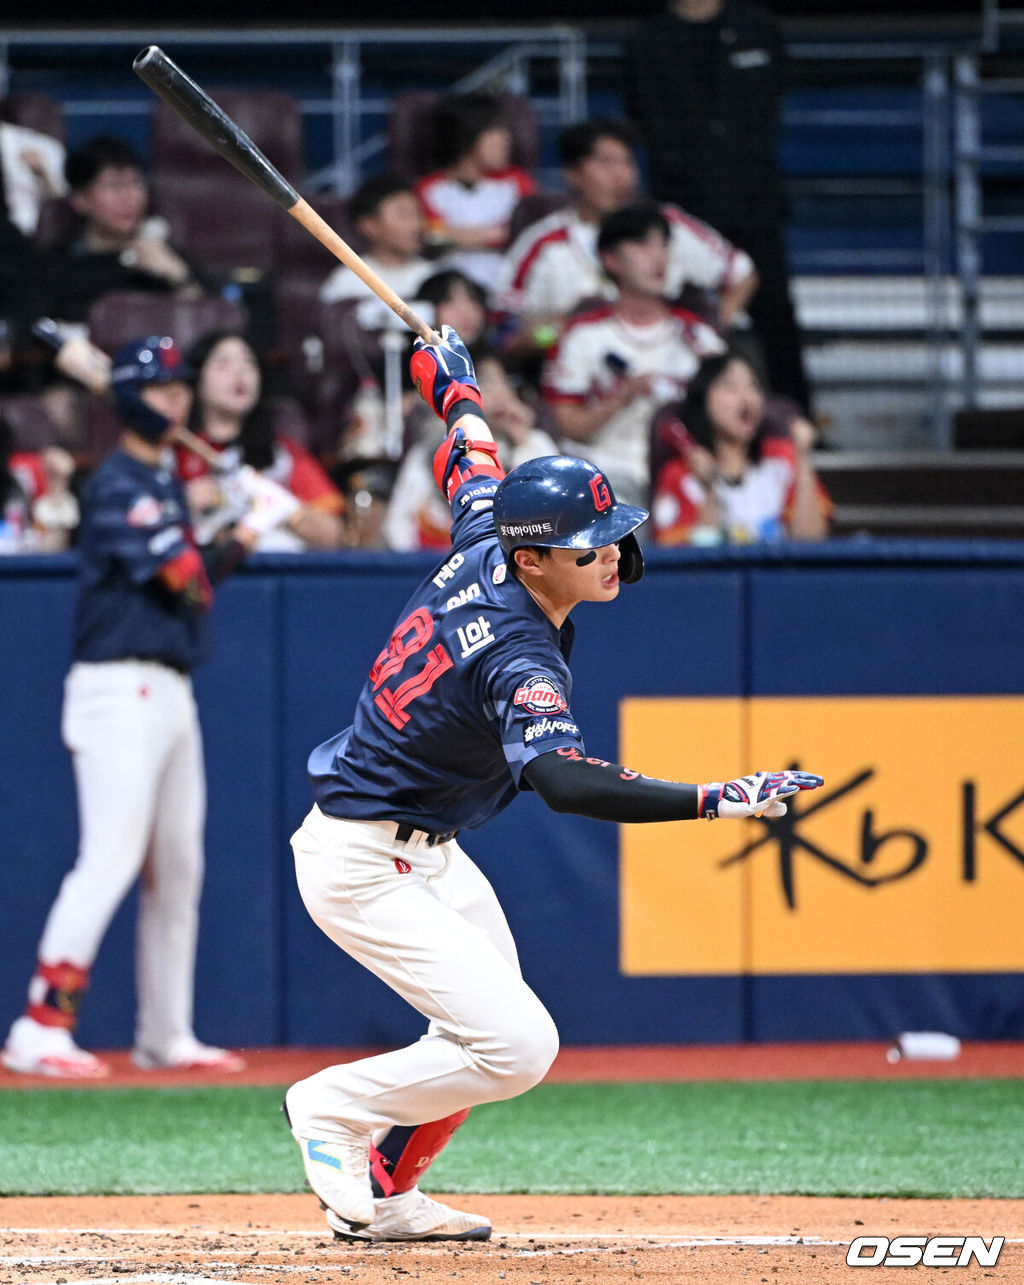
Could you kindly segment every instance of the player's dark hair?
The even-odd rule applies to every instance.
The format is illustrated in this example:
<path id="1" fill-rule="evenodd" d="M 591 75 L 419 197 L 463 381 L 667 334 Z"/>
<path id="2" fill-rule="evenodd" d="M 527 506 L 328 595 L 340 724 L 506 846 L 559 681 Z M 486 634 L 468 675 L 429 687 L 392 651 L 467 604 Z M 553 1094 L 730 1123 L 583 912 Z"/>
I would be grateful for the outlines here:
<path id="1" fill-rule="evenodd" d="M 73 193 L 88 187 L 106 168 L 133 169 L 143 173 L 142 161 L 132 146 L 123 139 L 101 134 L 66 156 L 64 170 L 67 183 Z"/>
<path id="2" fill-rule="evenodd" d="M 643 241 L 654 230 L 660 231 L 667 243 L 670 236 L 669 223 L 659 205 L 653 202 L 643 202 L 624 207 L 605 216 L 601 221 L 597 243 L 598 254 L 613 252 L 621 243 Z"/>
<path id="3" fill-rule="evenodd" d="M 752 371 L 760 387 L 765 390 L 764 379 L 756 364 L 747 353 L 736 348 L 731 348 L 723 353 L 706 358 L 701 364 L 688 387 L 686 395 L 678 410 L 678 416 L 696 442 L 707 450 L 713 450 L 715 433 L 713 423 L 708 412 L 708 396 L 714 383 L 734 361 L 741 361 Z M 747 447 L 750 460 L 757 462 L 761 456 L 765 425 L 764 419 Z"/>
<path id="4" fill-rule="evenodd" d="M 629 126 L 622 122 L 607 118 L 594 118 L 568 127 L 559 137 L 558 145 L 560 162 L 563 168 L 574 169 L 592 154 L 598 142 L 604 138 L 612 138 L 629 148 L 631 152 L 635 150 L 635 138 Z"/>
<path id="5" fill-rule="evenodd" d="M 242 452 L 243 462 L 260 471 L 270 467 L 274 461 L 276 437 L 272 407 L 265 394 L 267 383 L 262 363 L 249 341 L 242 332 L 230 329 L 215 329 L 205 333 L 196 340 L 186 355 L 186 361 L 195 373 L 194 380 L 197 391 L 204 365 L 218 345 L 226 339 L 238 339 L 253 352 L 259 366 L 261 378 L 260 394 L 255 404 L 243 422 L 237 443 Z M 203 412 L 199 397 L 195 396 L 190 413 L 189 427 L 198 434 L 203 434 Z"/>
<path id="6" fill-rule="evenodd" d="M 436 307 L 449 301 L 456 286 L 462 285 L 486 312 L 489 303 L 486 292 L 478 282 L 457 269 L 447 269 L 431 275 L 421 284 L 416 293 L 416 298 Z"/>
<path id="7" fill-rule="evenodd" d="M 349 203 L 349 216 L 354 223 L 361 219 L 376 216 L 384 202 L 396 195 L 403 193 L 414 194 L 414 188 L 406 177 L 396 172 L 390 171 L 367 179 L 353 195 Z"/>
<path id="8" fill-rule="evenodd" d="M 505 125 L 500 101 L 494 95 L 478 92 L 442 98 L 433 110 L 433 150 L 435 163 L 442 168 L 455 164 L 471 150 L 481 135 L 489 129 Z"/>

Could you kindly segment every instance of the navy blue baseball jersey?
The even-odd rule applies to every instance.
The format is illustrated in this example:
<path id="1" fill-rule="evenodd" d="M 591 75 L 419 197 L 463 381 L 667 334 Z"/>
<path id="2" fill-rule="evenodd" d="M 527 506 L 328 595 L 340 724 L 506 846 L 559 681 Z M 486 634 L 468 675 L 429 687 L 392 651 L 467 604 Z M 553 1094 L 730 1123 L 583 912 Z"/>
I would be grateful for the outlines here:
<path id="1" fill-rule="evenodd" d="M 169 468 L 153 468 L 121 450 L 114 451 L 97 467 L 84 494 L 78 550 L 80 556 L 79 593 L 75 624 L 74 657 L 77 661 L 100 662 L 132 657 L 156 660 L 187 672 L 206 659 L 210 651 L 208 613 L 200 611 L 155 579 L 162 566 L 185 552 L 192 545 L 186 497 L 181 482 Z"/>
<path id="2" fill-rule="evenodd" d="M 353 725 L 313 751 L 307 764 L 320 810 L 339 819 L 390 819 L 439 833 L 476 828 L 508 805 L 520 787 L 524 765 L 540 754 L 567 747 L 583 750 L 582 736 L 570 710 L 571 677 L 568 666 L 573 627 L 568 620 L 559 631 L 509 571 L 492 525 L 492 500 L 498 482 L 480 475 L 464 482 L 452 497 L 452 552 L 418 588 L 402 612 L 388 642 L 375 661 L 358 702 Z"/>

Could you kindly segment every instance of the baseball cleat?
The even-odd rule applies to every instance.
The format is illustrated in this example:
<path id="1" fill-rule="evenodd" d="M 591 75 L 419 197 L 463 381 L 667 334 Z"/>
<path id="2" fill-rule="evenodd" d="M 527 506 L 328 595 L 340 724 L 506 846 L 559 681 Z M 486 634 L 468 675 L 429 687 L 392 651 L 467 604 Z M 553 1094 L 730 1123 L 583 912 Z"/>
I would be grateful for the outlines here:
<path id="1" fill-rule="evenodd" d="M 111 1072 L 109 1065 L 94 1055 L 78 1047 L 67 1028 L 45 1026 L 24 1015 L 14 1022 L 5 1045 L 0 1055 L 0 1060 L 7 1069 L 15 1073 L 71 1079 L 95 1079 L 108 1077 Z"/>
<path id="2" fill-rule="evenodd" d="M 194 1039 L 176 1041 L 165 1054 L 159 1054 L 137 1046 L 132 1052 L 132 1060 L 137 1067 L 144 1070 L 170 1069 L 175 1070 L 201 1070 L 229 1074 L 241 1072 L 246 1066 L 245 1059 L 239 1054 L 217 1047 L 203 1044 Z"/>
<path id="3" fill-rule="evenodd" d="M 337 1240 L 355 1242 L 471 1240 L 476 1241 L 489 1240 L 493 1227 L 486 1217 L 452 1209 L 414 1188 L 407 1192 L 374 1201 L 374 1218 L 363 1229 L 353 1230 L 328 1209 L 326 1219 Z"/>
<path id="4" fill-rule="evenodd" d="M 374 1221 L 375 1213 L 369 1167 L 370 1131 L 361 1132 L 336 1121 L 331 1130 L 337 1135 L 329 1139 L 301 1133 L 293 1127 L 292 1132 L 300 1148 L 307 1180 L 325 1207 L 347 1231 L 359 1230 Z M 288 1108 L 286 1093 L 285 1112 L 290 1124 L 297 1114 Z"/>

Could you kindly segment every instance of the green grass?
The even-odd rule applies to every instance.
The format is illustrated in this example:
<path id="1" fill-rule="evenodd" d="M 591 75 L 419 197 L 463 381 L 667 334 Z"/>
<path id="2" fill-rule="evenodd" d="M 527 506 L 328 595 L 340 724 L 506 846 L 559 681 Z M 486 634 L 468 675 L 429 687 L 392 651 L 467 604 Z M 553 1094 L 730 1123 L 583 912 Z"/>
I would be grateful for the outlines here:
<path id="1" fill-rule="evenodd" d="M 478 1108 L 431 1171 L 429 1188 L 462 1192 L 768 1194 L 1024 1198 L 1024 1080 L 940 1081 L 544 1085 L 516 1100 Z M 291 1192 L 305 1189 L 300 1159 L 279 1110 L 280 1089 L 215 1088 L 147 1090 L 8 1090 L 0 1093 L 0 1194 Z"/>

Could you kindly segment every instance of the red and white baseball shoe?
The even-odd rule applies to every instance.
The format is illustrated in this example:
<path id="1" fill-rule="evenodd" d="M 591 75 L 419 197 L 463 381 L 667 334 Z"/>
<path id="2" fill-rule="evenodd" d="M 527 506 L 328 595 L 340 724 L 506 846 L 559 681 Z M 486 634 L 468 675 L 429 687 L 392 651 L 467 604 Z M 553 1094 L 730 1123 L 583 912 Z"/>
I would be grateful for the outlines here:
<path id="1" fill-rule="evenodd" d="M 381 1241 L 440 1241 L 444 1240 L 475 1241 L 489 1240 L 493 1227 L 486 1217 L 453 1209 L 414 1189 L 387 1198 L 374 1200 L 374 1218 L 365 1228 L 355 1230 L 335 1215 L 329 1208 L 326 1212 L 326 1220 L 336 1239 L 350 1242 Z"/>
<path id="2" fill-rule="evenodd" d="M 17 1073 L 71 1079 L 95 1079 L 107 1077 L 111 1072 L 110 1066 L 101 1059 L 77 1046 L 68 1029 L 44 1025 L 27 1016 L 22 1016 L 13 1023 L 6 1043 L 0 1055 L 0 1060 L 7 1069 Z"/>
<path id="3" fill-rule="evenodd" d="M 142 1070 L 200 1070 L 219 1073 L 232 1074 L 243 1071 L 246 1066 L 245 1059 L 239 1054 L 218 1047 L 205 1045 L 193 1037 L 176 1041 L 160 1053 L 138 1047 L 132 1050 L 132 1062 Z"/>

